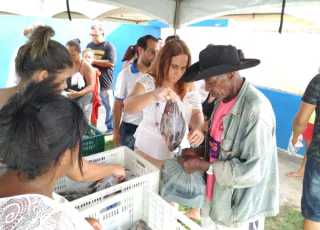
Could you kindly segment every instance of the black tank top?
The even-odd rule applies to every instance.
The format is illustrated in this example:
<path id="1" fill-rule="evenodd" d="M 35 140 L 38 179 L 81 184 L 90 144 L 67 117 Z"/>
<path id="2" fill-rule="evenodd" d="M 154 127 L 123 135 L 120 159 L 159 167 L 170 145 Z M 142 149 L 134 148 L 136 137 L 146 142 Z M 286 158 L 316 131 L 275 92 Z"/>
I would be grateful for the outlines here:
<path id="1" fill-rule="evenodd" d="M 202 104 L 203 113 L 208 119 L 210 118 L 212 113 L 214 109 L 214 105 L 215 99 L 210 103 L 208 103 L 208 99 L 209 101 L 210 93 L 207 98 Z"/>
<path id="2" fill-rule="evenodd" d="M 67 90 L 70 89 L 76 91 L 80 91 L 86 87 L 87 86 L 85 78 L 84 78 L 80 72 L 83 61 L 83 60 L 82 58 L 78 72 L 74 74 L 71 78 L 68 78 L 66 82 L 68 87 Z M 72 85 L 72 78 L 76 76 L 74 75 L 78 75 L 79 73 L 84 81 L 84 86 L 81 86 L 79 89 L 78 84 Z"/>

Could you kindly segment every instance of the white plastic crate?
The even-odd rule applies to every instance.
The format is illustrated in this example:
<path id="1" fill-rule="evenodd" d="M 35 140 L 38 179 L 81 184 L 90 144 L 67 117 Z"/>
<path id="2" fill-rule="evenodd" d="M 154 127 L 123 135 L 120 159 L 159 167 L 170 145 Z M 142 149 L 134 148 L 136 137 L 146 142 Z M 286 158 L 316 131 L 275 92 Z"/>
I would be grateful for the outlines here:
<path id="1" fill-rule="evenodd" d="M 158 193 L 159 189 L 159 185 L 160 173 L 159 169 L 127 147 L 121 147 L 108 151 L 85 157 L 85 159 L 91 162 L 101 163 L 118 164 L 122 165 L 133 173 L 138 177 L 103 190 L 86 196 L 71 202 L 74 207 L 79 210 L 98 202 L 104 199 L 109 195 L 120 191 L 122 192 L 134 188 L 142 186 L 150 188 L 153 192 Z M 86 189 L 93 182 L 87 183 L 79 183 L 72 180 L 66 177 L 64 177 L 57 181 L 54 191 L 57 193 L 73 191 L 82 191 Z"/>
<path id="2" fill-rule="evenodd" d="M 199 230 L 204 229 L 181 213 L 159 196 L 147 188 L 140 187 L 111 197 L 110 197 L 105 200 L 90 206 L 88 206 L 80 211 L 80 213 L 84 218 L 89 217 L 96 218 L 101 224 L 104 230 L 129 230 L 134 225 L 136 221 L 142 219 L 148 224 L 148 226 L 154 230 L 186 230 L 186 226 L 192 230 Z"/>

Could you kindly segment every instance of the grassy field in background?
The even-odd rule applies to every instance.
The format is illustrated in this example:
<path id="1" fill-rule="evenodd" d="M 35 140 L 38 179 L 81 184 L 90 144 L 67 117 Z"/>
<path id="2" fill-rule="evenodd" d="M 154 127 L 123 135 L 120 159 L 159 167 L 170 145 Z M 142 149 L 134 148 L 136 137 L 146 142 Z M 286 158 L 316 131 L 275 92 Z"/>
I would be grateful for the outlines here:
<path id="1" fill-rule="evenodd" d="M 115 148 L 114 144 L 112 140 L 108 141 L 106 141 L 105 144 L 105 150 L 110 150 Z"/>
<path id="2" fill-rule="evenodd" d="M 280 209 L 280 213 L 275 217 L 270 217 L 266 218 L 265 223 L 265 230 L 299 230 L 303 229 L 303 218 L 301 214 L 301 212 L 295 210 L 293 207 L 286 205 L 287 206 L 282 206 Z M 111 150 L 111 149 L 115 148 L 113 141 L 106 141 L 105 144 L 105 150 Z M 184 212 L 189 210 L 188 208 L 181 206 L 179 206 L 179 210 Z"/>
<path id="3" fill-rule="evenodd" d="M 270 217 L 266 218 L 265 225 L 265 230 L 302 230 L 303 228 L 303 216 L 302 216 L 300 211 L 296 211 L 293 207 L 289 206 L 282 206 L 280 209 L 280 213 L 275 217 Z"/>

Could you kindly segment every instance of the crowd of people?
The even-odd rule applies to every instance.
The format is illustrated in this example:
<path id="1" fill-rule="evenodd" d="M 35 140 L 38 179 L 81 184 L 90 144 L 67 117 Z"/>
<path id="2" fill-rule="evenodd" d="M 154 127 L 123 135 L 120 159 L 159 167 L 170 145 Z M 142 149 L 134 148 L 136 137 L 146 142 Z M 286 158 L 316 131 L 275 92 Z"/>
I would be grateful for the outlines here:
<path id="1" fill-rule="evenodd" d="M 199 171 L 203 173 L 205 178 L 210 174 L 214 174 L 214 183 L 206 182 L 207 190 L 212 191 L 202 208 L 193 208 L 184 215 L 195 220 L 202 219 L 206 229 L 247 229 L 263 230 L 265 217 L 278 215 L 279 209 L 279 183 L 275 115 L 269 100 L 240 74 L 240 70 L 252 68 L 260 64 L 259 59 L 246 59 L 242 51 L 233 46 L 210 44 L 199 53 L 199 61 L 193 64 L 191 54 L 187 44 L 177 35 L 169 36 L 165 42 L 151 35 L 146 35 L 138 39 L 135 45 L 129 46 L 122 60 L 124 64 L 113 90 L 114 68 L 116 64 L 116 49 L 110 42 L 105 40 L 104 27 L 94 24 L 91 28 L 92 41 L 82 53 L 79 39 L 68 41 L 65 46 L 52 39 L 55 31 L 50 27 L 39 24 L 32 27 L 26 43 L 20 47 L 16 55 L 14 72 L 17 79 L 8 87 L 0 90 L 0 187 L 0 229 L 103 229 L 97 220 L 91 218 L 83 219 L 65 199 L 53 192 L 56 181 L 65 176 L 77 182 L 86 182 L 98 180 L 112 174 L 124 180 L 125 174 L 124 166 L 113 164 L 100 164 L 88 162 L 81 156 L 81 141 L 88 123 L 97 125 L 99 105 L 103 105 L 106 110 L 106 135 L 112 135 L 115 146 L 127 146 L 160 169 L 167 160 L 176 157 L 177 151 L 170 152 L 164 142 L 160 130 L 161 118 L 167 101 L 178 101 L 186 123 L 186 132 L 181 144 L 182 156 L 176 158 L 184 171 L 190 174 Z M 308 86 L 300 109 L 294 121 L 292 143 L 297 144 L 299 136 L 304 130 L 312 113 L 316 110 L 313 136 L 306 159 L 302 205 L 302 213 L 305 218 L 305 229 L 319 229 L 320 213 L 318 190 L 320 176 L 318 135 L 319 124 L 319 99 L 320 75 L 317 75 Z M 196 82 L 202 82 L 207 93 L 202 95 Z"/>

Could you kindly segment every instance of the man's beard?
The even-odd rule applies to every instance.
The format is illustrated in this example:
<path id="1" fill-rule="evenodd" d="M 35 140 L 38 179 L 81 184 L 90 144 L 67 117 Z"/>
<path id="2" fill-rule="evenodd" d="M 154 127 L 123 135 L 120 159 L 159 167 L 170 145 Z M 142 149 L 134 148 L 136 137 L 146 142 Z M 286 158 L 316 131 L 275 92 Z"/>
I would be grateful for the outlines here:
<path id="1" fill-rule="evenodd" d="M 143 65 L 144 65 L 149 68 L 150 66 L 151 68 L 152 63 L 152 62 L 147 61 L 149 62 L 142 60 Z"/>

